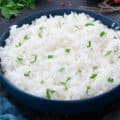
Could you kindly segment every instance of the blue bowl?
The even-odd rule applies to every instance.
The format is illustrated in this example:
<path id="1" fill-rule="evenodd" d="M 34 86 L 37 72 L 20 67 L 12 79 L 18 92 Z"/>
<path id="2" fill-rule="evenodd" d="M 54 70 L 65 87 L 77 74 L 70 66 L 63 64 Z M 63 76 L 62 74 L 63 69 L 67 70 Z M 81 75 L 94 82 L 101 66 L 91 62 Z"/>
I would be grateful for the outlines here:
<path id="1" fill-rule="evenodd" d="M 3 73 L 1 71 L 0 73 L 0 81 L 5 87 L 13 97 L 14 97 L 21 103 L 34 109 L 42 111 L 50 112 L 69 113 L 73 113 L 86 112 L 104 107 L 109 104 L 116 100 L 120 97 L 120 85 L 117 86 L 111 90 L 108 91 L 100 95 L 94 97 L 86 98 L 88 99 L 76 100 L 70 100 L 66 101 L 62 100 L 50 100 L 38 97 L 27 93 L 21 90 L 12 84 L 11 83 L 10 81 L 5 78 Z M 50 13 L 52 16 L 59 15 L 63 16 L 65 14 L 63 13 L 69 14 L 71 11 L 79 13 L 83 12 L 93 17 L 98 20 L 102 21 L 102 23 L 106 25 L 110 28 L 114 28 L 120 25 L 118 25 L 116 22 L 113 27 L 112 25 L 113 23 L 114 22 L 104 16 L 87 10 L 71 9 L 55 9 L 57 10 L 52 10 L 48 11 L 38 12 L 34 14 L 16 22 L 17 25 L 20 26 L 27 23 L 27 24 L 34 20 L 39 17 L 45 15 L 49 16 Z M 5 40 L 9 35 L 9 33 L 10 29 L 8 28 L 4 34 L 0 37 L 0 46 L 4 46 L 5 44 Z"/>

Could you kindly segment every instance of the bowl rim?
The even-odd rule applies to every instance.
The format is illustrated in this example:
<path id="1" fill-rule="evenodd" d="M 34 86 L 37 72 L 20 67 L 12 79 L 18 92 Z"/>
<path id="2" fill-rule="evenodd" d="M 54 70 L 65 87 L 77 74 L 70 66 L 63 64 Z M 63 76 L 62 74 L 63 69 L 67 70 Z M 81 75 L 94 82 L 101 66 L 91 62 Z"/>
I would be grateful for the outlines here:
<path id="1" fill-rule="evenodd" d="M 109 18 L 101 14 L 94 12 L 90 10 L 81 9 L 73 8 L 63 8 L 65 9 L 57 8 L 59 9 L 44 10 L 35 12 L 30 15 L 29 15 L 18 20 L 12 24 L 7 29 L 0 37 L 0 41 L 5 41 L 7 37 L 8 39 L 10 28 L 12 25 L 16 25 L 20 26 L 27 23 L 24 23 L 24 19 L 25 20 L 32 18 L 34 19 L 30 20 L 31 22 L 36 19 L 40 17 L 47 14 L 49 15 L 55 13 L 53 14 L 57 15 L 56 12 L 60 12 L 64 13 L 64 14 L 68 12 L 69 13 L 74 12 L 81 13 L 85 13 L 93 17 L 93 15 L 97 17 L 98 17 L 100 18 L 96 20 L 99 20 L 104 24 L 101 18 L 107 20 L 108 22 L 108 24 L 105 24 L 107 26 L 111 28 L 111 29 L 115 29 L 115 27 L 119 27 L 120 30 L 120 26 L 119 23 L 113 21 Z M 120 89 L 120 84 L 119 84 L 116 86 L 100 94 L 95 96 L 91 96 L 86 98 L 70 100 L 53 99 L 49 99 L 34 95 L 30 93 L 26 92 L 15 85 L 9 80 L 6 78 L 2 72 L 0 72 L 0 81 L 5 87 L 8 86 L 9 86 L 21 94 L 25 95 L 27 97 L 32 97 L 32 98 L 48 102 L 63 103 L 77 103 L 81 102 L 81 103 L 85 102 L 89 102 L 94 100 L 102 98 L 108 95 L 113 92 L 118 91 L 116 90 Z M 111 25 L 114 23 L 114 26 Z M 0 46 L 2 46 L 1 43 Z M 38 15 L 39 17 L 37 17 Z"/>

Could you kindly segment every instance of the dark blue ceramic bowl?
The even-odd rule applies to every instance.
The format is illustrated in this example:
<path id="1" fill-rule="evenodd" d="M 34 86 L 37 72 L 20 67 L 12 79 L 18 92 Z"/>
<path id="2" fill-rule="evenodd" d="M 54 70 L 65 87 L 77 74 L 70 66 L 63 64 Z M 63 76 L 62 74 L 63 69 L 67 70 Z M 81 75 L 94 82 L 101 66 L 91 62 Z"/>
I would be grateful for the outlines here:
<path id="1" fill-rule="evenodd" d="M 116 100 L 120 97 L 120 85 L 105 93 L 98 96 L 93 97 L 85 99 L 79 100 L 66 101 L 62 100 L 50 100 L 34 96 L 27 93 L 26 93 L 18 88 L 17 88 L 12 84 L 5 78 L 3 73 L 0 73 L 0 81 L 6 88 L 12 96 L 16 98 L 19 102 L 37 110 L 49 112 L 58 112 L 63 113 L 61 112 L 68 113 L 76 113 L 88 111 L 94 110 L 99 108 L 104 107 L 109 104 Z M 100 20 L 106 25 L 109 27 L 114 29 L 114 28 L 119 25 L 116 22 L 114 26 L 112 26 L 113 21 L 110 20 L 102 15 L 86 10 L 70 9 L 59 9 L 55 10 L 52 10 L 48 11 L 38 12 L 34 14 L 16 22 L 17 25 L 20 26 L 24 24 L 29 23 L 30 24 L 32 20 L 33 20 L 40 17 L 40 16 L 45 15 L 49 16 L 50 13 L 53 16 L 57 15 L 61 15 L 61 17 L 64 13 L 69 14 L 71 11 L 79 13 L 83 12 L 95 18 L 96 19 Z M 5 40 L 9 35 L 9 30 L 11 29 L 7 29 L 7 30 L 0 38 L 0 46 L 4 46 L 5 44 Z"/>

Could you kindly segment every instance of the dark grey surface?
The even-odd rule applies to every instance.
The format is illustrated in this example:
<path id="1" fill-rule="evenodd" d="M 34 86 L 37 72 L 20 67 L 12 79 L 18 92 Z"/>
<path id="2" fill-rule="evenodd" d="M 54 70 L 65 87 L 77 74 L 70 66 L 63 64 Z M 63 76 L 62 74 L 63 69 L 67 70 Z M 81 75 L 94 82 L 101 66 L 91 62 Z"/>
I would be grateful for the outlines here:
<path id="1" fill-rule="evenodd" d="M 19 103 L 12 98 L 5 90 L 1 84 L 0 85 L 0 96 L 6 96 L 11 102 L 17 106 L 21 113 L 25 116 L 27 120 L 120 120 L 120 104 L 119 100 L 111 105 L 101 110 L 94 111 L 87 113 L 82 113 L 75 115 L 58 114 L 52 113 L 45 113 L 32 110 L 31 109 L 19 104 Z M 86 3 L 86 0 L 53 0 L 53 2 L 49 3 L 48 4 L 47 0 L 38 0 L 37 4 L 37 8 L 33 10 L 25 10 L 21 11 L 19 16 L 10 20 L 7 20 L 3 19 L 0 15 L 0 35 L 12 24 L 17 20 L 18 20 L 28 15 L 30 15 L 36 11 L 46 10 L 58 8 L 80 8 L 81 5 L 94 6 L 96 5 L 96 3 L 90 2 L 88 4 L 88 0 Z M 114 21 L 119 22 L 120 24 L 120 11 L 118 12 L 117 12 L 109 14 L 104 14 Z M 65 6 L 60 6 L 60 2 L 64 2 L 65 4 Z"/>

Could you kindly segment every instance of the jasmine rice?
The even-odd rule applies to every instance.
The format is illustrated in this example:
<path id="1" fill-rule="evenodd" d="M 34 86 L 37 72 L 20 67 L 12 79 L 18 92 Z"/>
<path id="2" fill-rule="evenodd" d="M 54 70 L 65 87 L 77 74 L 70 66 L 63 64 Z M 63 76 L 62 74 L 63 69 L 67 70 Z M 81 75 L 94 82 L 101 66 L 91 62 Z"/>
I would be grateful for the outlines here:
<path id="1" fill-rule="evenodd" d="M 67 100 L 80 99 L 98 95 L 103 93 L 111 89 L 120 83 L 120 31 L 117 31 L 110 29 L 99 21 L 83 13 L 79 14 L 75 13 L 70 13 L 72 14 L 61 16 L 49 17 L 43 16 L 37 19 L 30 24 L 25 24 L 19 28 L 14 24 L 11 28 L 9 37 L 6 40 L 6 45 L 0 48 L 0 55 L 2 70 L 6 78 L 11 81 L 14 85 L 28 93 L 38 96 L 50 99 L 58 99 Z"/>

